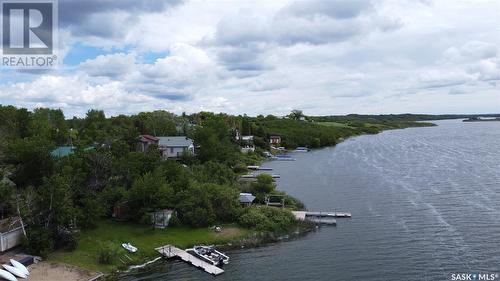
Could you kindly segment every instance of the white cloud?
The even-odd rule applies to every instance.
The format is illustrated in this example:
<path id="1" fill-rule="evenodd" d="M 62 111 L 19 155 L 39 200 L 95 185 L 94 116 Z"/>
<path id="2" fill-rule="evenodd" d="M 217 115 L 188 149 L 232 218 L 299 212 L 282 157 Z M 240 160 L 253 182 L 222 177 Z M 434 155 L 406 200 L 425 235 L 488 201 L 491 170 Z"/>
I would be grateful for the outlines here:
<path id="1" fill-rule="evenodd" d="M 307 114 L 379 113 L 418 112 L 426 113 L 500 111 L 497 85 L 500 80 L 500 62 L 498 58 L 498 16 L 493 1 L 405 1 L 387 0 L 277 1 L 227 2 L 194 0 L 185 2 L 141 1 L 91 1 L 88 7 L 75 0 L 68 0 L 71 7 L 81 9 L 63 20 L 62 39 L 66 45 L 63 56 L 74 43 L 81 42 L 104 48 L 117 47 L 119 51 L 87 60 L 74 70 L 66 69 L 44 74 L 18 74 L 20 79 L 12 79 L 12 75 L 1 74 L 0 103 L 31 107 L 39 106 L 62 107 L 69 114 L 82 114 L 90 107 L 102 108 L 112 114 L 137 112 L 143 110 L 166 109 L 178 112 L 205 110 L 255 114 L 284 114 L 294 108 L 304 109 Z M 166 54 L 153 61 L 143 60 L 142 56 L 150 51 Z"/>

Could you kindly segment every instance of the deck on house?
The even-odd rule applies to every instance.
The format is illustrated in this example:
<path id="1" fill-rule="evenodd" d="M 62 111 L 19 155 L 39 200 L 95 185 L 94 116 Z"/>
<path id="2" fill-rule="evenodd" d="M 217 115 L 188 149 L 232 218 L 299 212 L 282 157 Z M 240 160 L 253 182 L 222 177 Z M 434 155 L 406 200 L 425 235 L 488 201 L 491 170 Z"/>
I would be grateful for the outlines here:
<path id="1" fill-rule="evenodd" d="M 183 250 L 171 245 L 167 245 L 154 249 L 158 252 L 163 256 L 167 258 L 172 258 L 177 257 L 190 264 L 194 266 L 202 269 L 206 272 L 214 275 L 218 275 L 224 273 L 224 270 L 218 267 L 204 261 L 194 256 Z"/>

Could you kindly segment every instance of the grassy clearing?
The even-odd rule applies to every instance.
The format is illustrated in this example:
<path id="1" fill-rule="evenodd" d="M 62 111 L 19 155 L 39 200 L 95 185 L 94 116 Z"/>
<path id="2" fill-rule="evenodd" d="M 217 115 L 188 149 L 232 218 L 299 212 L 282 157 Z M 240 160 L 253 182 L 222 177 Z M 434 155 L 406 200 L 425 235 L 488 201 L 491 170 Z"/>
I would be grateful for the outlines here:
<path id="1" fill-rule="evenodd" d="M 223 227 L 223 231 L 216 234 L 213 230 L 206 228 L 195 229 L 182 227 L 177 227 L 155 230 L 148 226 L 110 221 L 103 221 L 98 224 L 97 228 L 82 232 L 79 236 L 77 249 L 71 252 L 59 251 L 52 254 L 49 258 L 50 261 L 61 262 L 89 269 L 105 272 L 109 272 L 126 265 L 137 264 L 144 262 L 159 255 L 153 249 L 166 244 L 172 244 L 181 248 L 187 248 L 195 244 L 221 244 L 235 239 L 242 238 L 250 234 L 249 230 L 227 225 Z M 98 263 L 98 254 L 101 247 L 107 243 L 111 243 L 116 246 L 118 253 L 112 263 L 108 265 L 103 265 Z M 139 249 L 137 253 L 131 254 L 124 250 L 120 245 L 124 242 L 130 242 Z"/>
<path id="2" fill-rule="evenodd" d="M 317 122 L 314 124 L 324 125 L 322 126 L 332 127 L 347 128 L 351 128 L 348 124 L 344 123 L 332 122 Z"/>

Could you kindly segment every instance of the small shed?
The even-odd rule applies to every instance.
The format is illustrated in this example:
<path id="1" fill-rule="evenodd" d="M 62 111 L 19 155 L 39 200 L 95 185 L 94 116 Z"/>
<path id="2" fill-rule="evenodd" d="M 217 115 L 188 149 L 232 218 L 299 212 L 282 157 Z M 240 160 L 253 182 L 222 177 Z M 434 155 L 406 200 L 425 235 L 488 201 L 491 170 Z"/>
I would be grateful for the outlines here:
<path id="1" fill-rule="evenodd" d="M 240 193 L 239 200 L 239 201 L 241 205 L 245 205 L 247 206 L 252 204 L 256 197 L 254 196 L 250 193 Z"/>
<path id="2" fill-rule="evenodd" d="M 129 201 L 123 201 L 115 204 L 115 205 L 113 208 L 112 218 L 116 221 L 126 221 L 130 220 L 131 216 L 130 215 L 128 204 Z"/>
<path id="3" fill-rule="evenodd" d="M 22 228 L 23 228 L 21 219 L 18 217 L 12 217 L 0 221 L 0 252 L 3 252 L 21 244 L 22 242 L 24 233 Z"/>
<path id="4" fill-rule="evenodd" d="M 151 221 L 155 228 L 163 228 L 161 229 L 168 227 L 169 223 L 170 220 L 175 211 L 171 209 L 163 209 L 165 210 L 161 210 L 151 213 Z"/>

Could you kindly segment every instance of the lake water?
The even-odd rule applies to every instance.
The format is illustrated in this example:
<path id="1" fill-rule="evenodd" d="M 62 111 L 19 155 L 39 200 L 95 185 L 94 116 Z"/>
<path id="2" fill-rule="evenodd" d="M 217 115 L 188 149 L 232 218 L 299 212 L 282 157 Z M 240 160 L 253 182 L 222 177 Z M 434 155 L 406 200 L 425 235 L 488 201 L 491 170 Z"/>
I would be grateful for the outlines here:
<path id="1" fill-rule="evenodd" d="M 214 277 L 181 262 L 164 262 L 153 268 L 151 272 L 122 279 L 127 280 L 363 280 L 451 280 L 451 273 L 500 273 L 500 122 L 486 122 L 466 123 L 456 120 L 434 122 L 440 126 L 387 131 L 380 134 L 352 138 L 334 147 L 306 153 L 294 153 L 295 162 L 271 162 L 265 164 L 281 176 L 277 187 L 302 200 L 310 210 L 325 211 L 347 211 L 352 213 L 353 219 L 338 219 L 337 227 L 324 227 L 303 237 L 262 247 L 228 252 L 231 260 L 223 275 Z"/>

